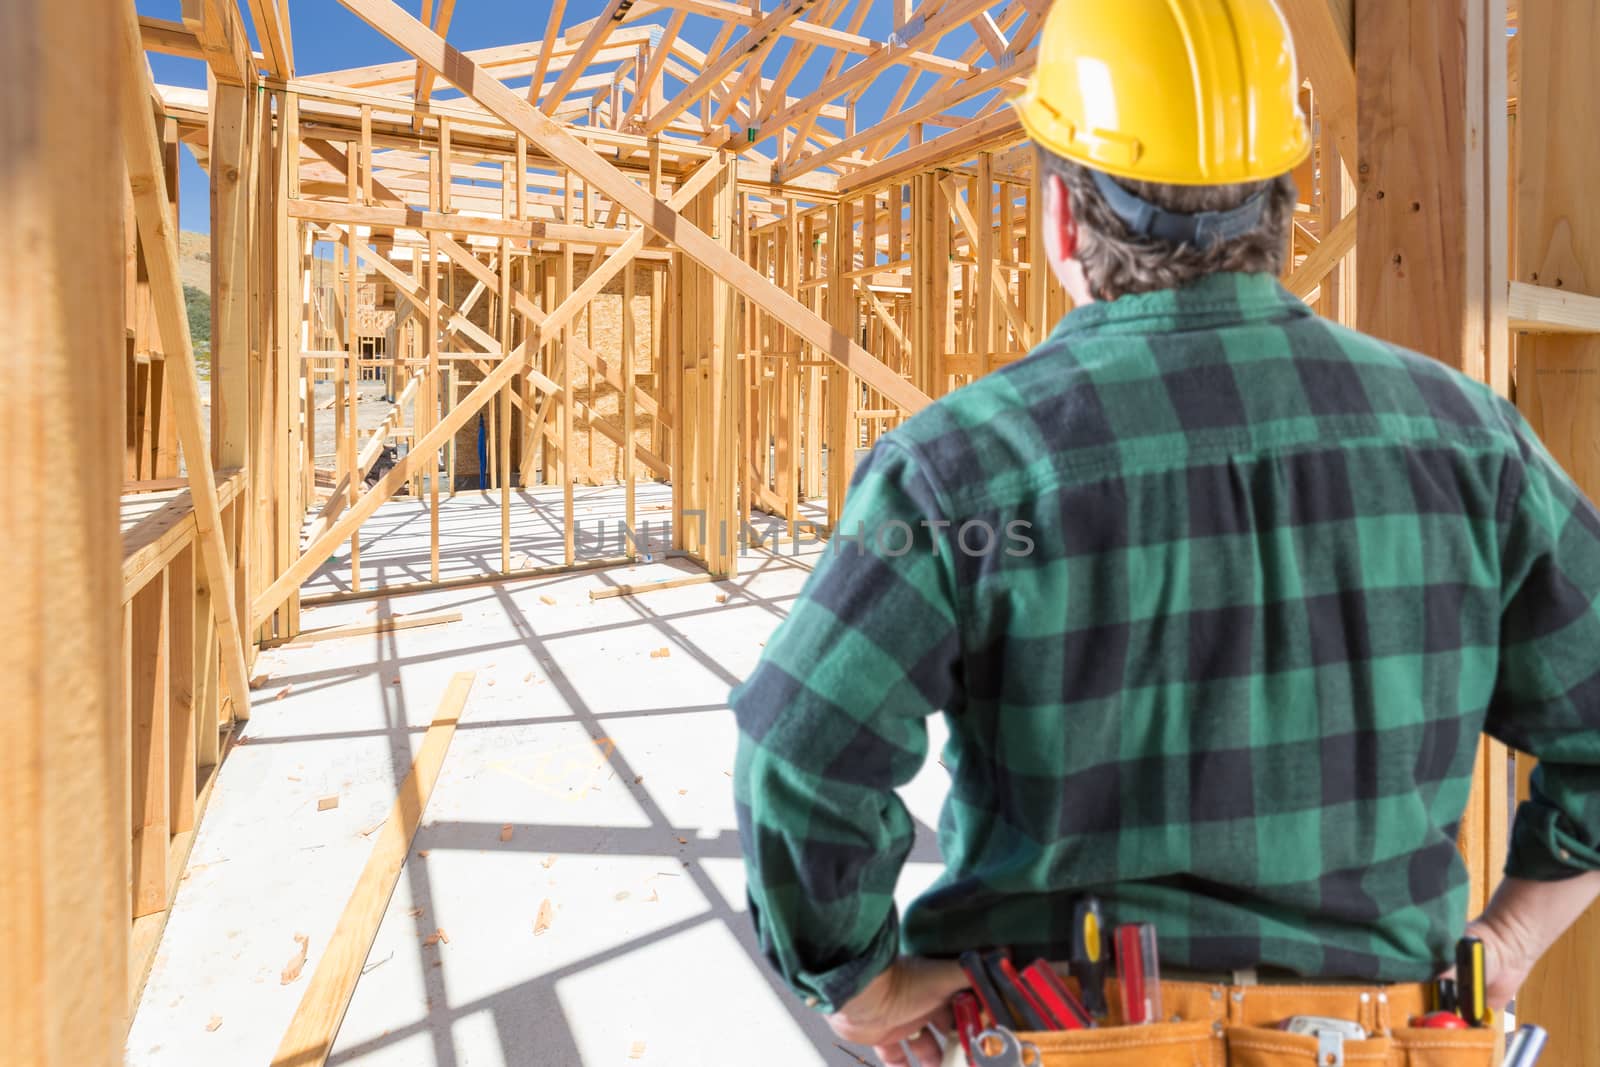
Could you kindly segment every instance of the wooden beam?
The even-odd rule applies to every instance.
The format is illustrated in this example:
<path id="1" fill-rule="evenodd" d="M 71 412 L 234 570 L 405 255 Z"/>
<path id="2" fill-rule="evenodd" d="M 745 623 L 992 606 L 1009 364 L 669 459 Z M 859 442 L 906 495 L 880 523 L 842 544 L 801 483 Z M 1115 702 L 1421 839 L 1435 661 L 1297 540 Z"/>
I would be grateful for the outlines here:
<path id="1" fill-rule="evenodd" d="M 205 580 L 215 594 L 211 600 L 222 650 L 222 673 L 239 718 L 250 718 L 250 673 L 246 669 L 242 630 L 235 615 L 234 571 L 224 539 L 210 449 L 200 422 L 200 389 L 178 264 L 178 234 L 166 198 L 160 141 L 149 106 L 150 85 L 139 40 L 139 27 L 130 4 L 122 21 L 123 78 L 123 144 L 139 229 L 150 277 L 150 292 L 166 358 L 166 379 L 195 507 L 195 526 L 205 566 Z"/>
<path id="2" fill-rule="evenodd" d="M 1025 137 L 1013 110 L 1007 109 L 976 119 L 949 133 L 888 157 L 839 180 L 839 192 L 847 193 L 868 189 L 889 183 L 902 176 L 924 170 L 938 162 L 955 162 L 970 158 L 986 148 L 997 148 Z"/>
<path id="3" fill-rule="evenodd" d="M 60 1067 L 121 1063 L 128 1025 L 129 815 L 117 497 L 122 476 L 122 374 L 125 330 L 121 297 L 124 177 L 117 158 L 126 57 L 118 39 L 120 17 L 134 18 L 131 0 L 110 7 L 95 0 L 8 0 L 0 6 L 0 65 L 8 85 L 0 101 L 0 158 L 6 199 L 0 225 L 0 312 L 12 350 L 0 363 L 0 448 L 12 470 L 52 473 L 16 479 L 0 514 L 0 666 L 5 688 L 0 720 L 0 803 L 7 814 L 0 836 L 0 939 L 9 957 L 0 972 L 0 1026 L 7 1062 Z M 138 98 L 148 114 L 148 91 Z"/>
<path id="4" fill-rule="evenodd" d="M 399 615 L 351 625 L 325 627 L 302 631 L 287 642 L 278 642 L 294 648 L 306 646 L 323 641 L 395 632 L 402 630 L 443 625 L 461 621 L 464 616 L 459 612 L 440 612 L 431 614 Z"/>
<path id="5" fill-rule="evenodd" d="M 1303 299 L 1316 289 L 1345 256 L 1354 250 L 1358 228 L 1357 210 L 1353 210 L 1338 222 L 1330 232 L 1326 234 L 1318 245 L 1284 281 L 1285 288 Z"/>
<path id="6" fill-rule="evenodd" d="M 782 0 L 776 8 L 747 30 L 743 37 L 726 48 L 719 57 L 706 65 L 699 76 L 653 114 L 645 123 L 645 131 L 652 134 L 660 132 L 677 116 L 708 93 L 742 62 L 750 59 L 766 46 L 774 35 L 807 12 L 818 0 Z"/>
<path id="7" fill-rule="evenodd" d="M 142 45 L 146 50 L 204 61 L 206 56 L 194 32 L 181 23 L 147 16 L 139 16 Z"/>
<path id="8" fill-rule="evenodd" d="M 846 157 L 891 134 L 895 135 L 916 123 L 926 121 L 953 106 L 1002 85 L 1016 77 L 1025 76 L 1033 69 L 1037 56 L 1036 50 L 1031 49 L 1008 67 L 992 69 L 960 83 L 947 93 L 929 97 L 919 104 L 833 145 L 779 168 L 779 179 L 783 181 Z"/>
<path id="9" fill-rule="evenodd" d="M 1508 322 L 1511 330 L 1549 334 L 1583 334 L 1600 335 L 1600 297 L 1513 280 L 1509 289 Z"/>
<path id="10" fill-rule="evenodd" d="M 554 0 L 546 21 L 546 31 L 530 81 L 528 93 L 529 104 L 537 104 L 543 85 L 544 76 L 549 67 L 550 60 L 555 50 L 556 41 L 560 34 L 560 24 L 565 12 L 566 0 Z M 425 65 L 418 63 L 419 69 Z"/>
<path id="11" fill-rule="evenodd" d="M 892 65 L 907 61 L 907 52 L 919 48 L 924 42 L 937 41 L 970 18 L 973 13 L 986 7 L 990 0 L 956 0 L 924 23 L 922 29 L 905 40 L 900 48 L 885 46 L 826 82 L 813 93 L 773 115 L 764 122 L 751 142 L 758 143 L 776 134 L 778 130 L 825 103 L 869 82 L 877 75 Z"/>
<path id="12" fill-rule="evenodd" d="M 397 397 L 393 408 L 382 424 L 371 432 L 368 441 L 358 456 L 354 476 L 358 480 L 363 480 L 385 445 L 390 434 L 418 389 L 423 372 L 419 370 L 413 374 L 405 387 Z M 353 476 L 347 472 L 333 488 L 316 517 L 306 529 L 305 539 L 313 541 L 329 528 L 343 510 L 348 499 L 348 480 Z"/>
<path id="13" fill-rule="evenodd" d="M 181 21 L 196 37 L 211 71 L 220 83 L 232 85 L 247 85 L 255 76 L 252 55 L 235 0 L 181 0 Z"/>
<path id="14" fill-rule="evenodd" d="M 1594 58 L 1600 35 L 1593 6 L 1560 0 L 1520 0 L 1518 39 L 1524 56 L 1517 116 L 1516 280 L 1509 293 L 1513 308 L 1542 325 L 1600 325 L 1600 299 L 1578 294 L 1600 292 L 1600 203 L 1594 195 L 1594 176 L 1600 165 L 1600 144 L 1590 133 L 1600 119 L 1600 68 Z M 1590 501 L 1600 499 L 1600 335 L 1534 334 L 1517 338 L 1516 391 L 1517 406 Z M 1551 1032 L 1545 1062 L 1562 1067 L 1600 1067 L 1600 907 L 1592 906 L 1543 957 L 1517 995 L 1517 1021 L 1537 1023 Z M 1535 762 L 1518 755 L 1519 799 L 1526 799 L 1527 779 Z"/>
<path id="15" fill-rule="evenodd" d="M 131 628 L 130 717 L 132 788 L 131 832 L 132 836 L 132 915 L 134 919 L 165 910 L 167 903 L 167 855 L 170 836 L 168 762 L 168 743 L 170 696 L 168 612 L 169 608 L 169 571 L 162 571 L 134 597 L 129 623 Z"/>
<path id="16" fill-rule="evenodd" d="M 433 69 L 418 63 L 412 96 L 418 102 L 426 101 L 430 97 L 434 81 L 437 75 Z M 440 0 L 432 21 L 432 29 L 442 37 L 446 36 L 453 14 L 455 0 Z M 414 122 L 414 129 L 420 129 L 420 119 Z"/>
<path id="17" fill-rule="evenodd" d="M 635 0 L 609 0 L 603 12 L 593 23 L 592 27 L 551 91 L 547 92 L 538 107 L 547 117 L 551 114 L 589 63 L 593 55 L 603 44 L 621 17 L 632 5 Z M 472 91 L 464 89 L 469 97 L 473 96 Z M 460 52 L 450 49 L 452 54 L 459 56 Z M 440 70 L 449 79 L 449 71 Z M 418 23 L 418 28 L 428 31 Z M 426 64 L 426 58 L 418 56 Z"/>
<path id="18" fill-rule="evenodd" d="M 845 335 L 777 287 L 666 204 L 657 199 L 496 80 L 488 76 L 390 0 L 340 0 L 398 45 L 440 70 L 442 76 L 586 180 L 623 206 L 629 213 L 735 287 L 744 295 L 907 412 L 916 412 L 931 400 Z"/>
<path id="19" fill-rule="evenodd" d="M 365 865 L 320 958 L 272 1062 L 273 1067 L 321 1067 L 327 1059 L 399 876 L 476 677 L 471 671 L 453 675 L 406 779 L 402 782 Z"/>
<path id="20" fill-rule="evenodd" d="M 1508 281 L 1507 224 L 1504 0 L 1363 0 L 1356 9 L 1359 134 L 1358 312 L 1361 330 L 1430 355 L 1505 393 L 1508 383 L 1506 308 Z M 1419 56 L 1434 56 L 1438 62 L 1417 62 Z"/>
<path id="21" fill-rule="evenodd" d="M 290 54 L 279 17 L 276 0 L 247 0 L 256 34 L 256 38 L 260 44 L 263 64 L 272 77 L 289 78 L 293 76 Z"/>
<path id="22" fill-rule="evenodd" d="M 505 238 L 515 241 L 550 241 L 599 247 L 614 247 L 626 244 L 634 231 L 539 221 L 519 221 L 452 213 L 429 212 L 406 207 L 364 207 L 343 202 L 302 199 L 291 202 L 288 210 L 291 218 L 315 222 L 365 226 L 375 229 L 404 230 Z"/>
<path id="23" fill-rule="evenodd" d="M 1290 25 L 1302 75 L 1310 79 L 1322 120 L 1332 128 L 1339 157 L 1352 173 L 1357 172 L 1356 143 L 1357 104 L 1356 77 L 1348 34 L 1326 0 L 1280 0 L 1282 10 Z M 1301 190 L 1303 196 L 1308 196 L 1311 190 Z"/>
<path id="24" fill-rule="evenodd" d="M 591 602 L 607 599 L 636 596 L 648 592 L 672 589 L 701 584 L 707 584 L 727 580 L 713 575 L 708 572 L 701 572 L 680 577 L 649 582 L 620 584 L 590 591 L 589 596 Z"/>
<path id="25" fill-rule="evenodd" d="M 166 377 L 195 508 L 197 532 L 204 563 L 204 577 L 213 592 L 223 674 L 238 717 L 249 717 L 249 685 L 243 650 L 243 633 L 236 612 L 234 573 L 225 542 L 210 450 L 202 427 L 199 388 L 178 265 L 175 223 L 166 198 L 160 146 L 151 111 L 146 105 L 150 89 L 132 5 L 127 4 L 120 18 L 123 83 L 118 94 L 123 104 L 123 140 L 139 233 L 145 252 L 151 291 L 166 359 Z"/>
<path id="26" fill-rule="evenodd" d="M 680 10 L 674 12 L 658 43 L 652 46 L 648 64 L 638 80 L 633 98 L 618 124 L 618 128 L 625 128 L 653 93 L 660 93 L 661 73 L 664 65 L 671 55 L 671 48 L 678 35 L 687 16 L 686 12 Z"/>

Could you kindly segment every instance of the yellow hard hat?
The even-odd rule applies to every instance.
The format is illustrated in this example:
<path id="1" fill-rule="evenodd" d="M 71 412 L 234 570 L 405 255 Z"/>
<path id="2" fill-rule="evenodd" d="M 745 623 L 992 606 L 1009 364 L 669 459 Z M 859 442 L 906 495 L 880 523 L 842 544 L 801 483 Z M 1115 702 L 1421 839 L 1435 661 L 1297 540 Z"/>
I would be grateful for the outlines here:
<path id="1" fill-rule="evenodd" d="M 1305 159 L 1312 147 L 1306 121 L 1299 108 L 1299 81 L 1290 30 L 1274 0 L 1054 0 L 1041 33 L 1037 64 L 1026 89 L 1012 103 L 1031 138 L 1050 151 L 1090 168 L 1128 179 L 1175 184 L 1224 184 L 1266 180 L 1287 173 Z"/>

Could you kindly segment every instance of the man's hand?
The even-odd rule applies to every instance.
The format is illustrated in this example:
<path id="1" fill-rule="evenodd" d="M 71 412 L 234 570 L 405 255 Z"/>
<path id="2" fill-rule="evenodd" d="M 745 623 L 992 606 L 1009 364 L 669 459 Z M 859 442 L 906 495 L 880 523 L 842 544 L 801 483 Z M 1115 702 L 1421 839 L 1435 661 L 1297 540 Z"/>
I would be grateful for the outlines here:
<path id="1" fill-rule="evenodd" d="M 1480 918 L 1468 924 L 1467 933 L 1484 941 L 1488 1006 L 1498 1012 L 1512 999 L 1538 960 L 1562 933 L 1600 896 L 1600 872 L 1590 872 L 1561 882 L 1537 882 L 1507 877 Z"/>
<path id="2" fill-rule="evenodd" d="M 901 957 L 827 1019 L 837 1035 L 845 1041 L 873 1046 L 880 1061 L 888 1067 L 939 1067 L 943 1054 L 930 1028 L 936 1026 L 947 1032 L 954 1028 L 947 1003 L 952 995 L 969 984 L 957 962 Z M 900 1044 L 905 1040 L 913 1056 L 909 1060 Z"/>

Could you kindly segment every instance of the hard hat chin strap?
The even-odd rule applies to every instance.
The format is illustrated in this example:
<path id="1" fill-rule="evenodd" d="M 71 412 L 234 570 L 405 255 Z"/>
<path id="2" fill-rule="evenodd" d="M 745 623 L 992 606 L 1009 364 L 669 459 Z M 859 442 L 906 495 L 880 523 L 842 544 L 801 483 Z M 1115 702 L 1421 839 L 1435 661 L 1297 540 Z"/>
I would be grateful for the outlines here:
<path id="1" fill-rule="evenodd" d="M 1105 172 L 1089 169 L 1096 187 L 1111 209 L 1137 236 L 1149 237 L 1176 245 L 1189 244 L 1201 250 L 1244 236 L 1259 225 L 1265 213 L 1270 186 L 1264 187 L 1235 208 L 1220 212 L 1178 213 L 1168 211 L 1126 189 Z"/>

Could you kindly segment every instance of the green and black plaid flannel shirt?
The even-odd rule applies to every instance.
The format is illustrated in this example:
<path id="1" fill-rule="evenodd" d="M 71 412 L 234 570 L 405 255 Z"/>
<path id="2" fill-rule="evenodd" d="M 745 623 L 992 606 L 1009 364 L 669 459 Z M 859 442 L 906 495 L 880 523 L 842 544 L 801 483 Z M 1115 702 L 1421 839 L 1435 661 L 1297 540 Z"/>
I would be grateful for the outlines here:
<path id="1" fill-rule="evenodd" d="M 1183 290 L 1133 296 L 1073 311 L 1032 355 L 939 401 L 883 439 L 857 473 L 835 539 L 750 679 L 732 694 L 740 735 L 735 791 L 752 909 L 765 952 L 792 987 L 824 1010 L 844 1002 L 902 951 L 945 957 L 974 946 L 1010 945 L 1025 959 L 1067 957 L 1072 897 L 1095 891 L 1113 922 L 1154 921 L 1164 964 L 1209 970 L 1267 966 L 1313 976 L 1421 981 L 1447 962 L 1465 921 L 1466 873 L 1455 843 L 1481 731 L 1541 758 L 1531 799 L 1516 814 L 1508 872 L 1545 881 L 1600 868 L 1600 518 L 1509 405 L 1453 370 L 1318 318 L 1266 275 L 1216 275 Z M 950 789 L 938 830 L 945 873 L 899 918 L 891 898 L 914 828 L 894 789 L 912 779 L 927 757 L 926 716 L 945 711 Z"/>

